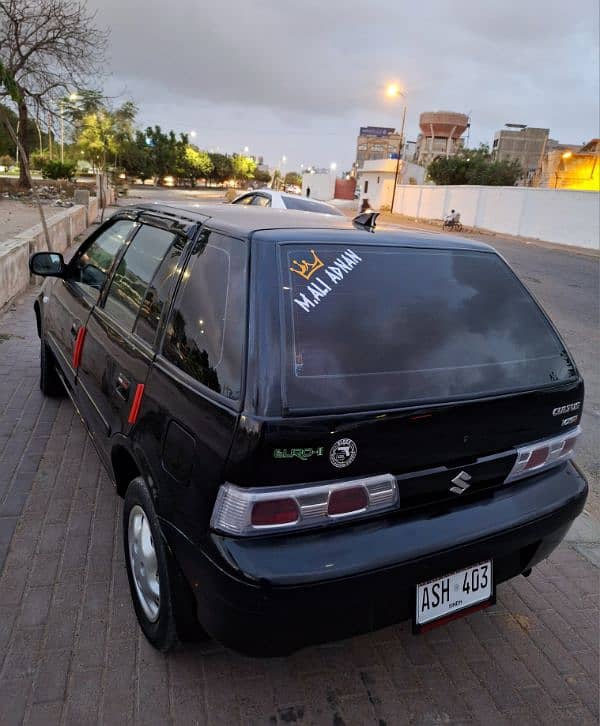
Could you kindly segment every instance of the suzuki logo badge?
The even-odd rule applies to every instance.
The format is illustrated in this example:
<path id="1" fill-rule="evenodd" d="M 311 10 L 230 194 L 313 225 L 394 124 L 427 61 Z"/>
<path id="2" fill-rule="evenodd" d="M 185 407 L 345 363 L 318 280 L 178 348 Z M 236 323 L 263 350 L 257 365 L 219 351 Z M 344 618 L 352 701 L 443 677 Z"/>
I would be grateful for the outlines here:
<path id="1" fill-rule="evenodd" d="M 463 494 L 470 486 L 469 481 L 473 478 L 466 472 L 462 470 L 459 474 L 454 477 L 451 481 L 455 486 L 450 487 L 448 490 L 458 495 Z"/>

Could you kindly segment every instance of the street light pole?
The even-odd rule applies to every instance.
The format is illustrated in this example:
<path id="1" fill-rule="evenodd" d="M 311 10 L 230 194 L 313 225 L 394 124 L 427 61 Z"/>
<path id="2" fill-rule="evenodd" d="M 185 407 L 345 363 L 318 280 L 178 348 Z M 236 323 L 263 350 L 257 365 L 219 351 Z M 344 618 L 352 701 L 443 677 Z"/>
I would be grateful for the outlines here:
<path id="1" fill-rule="evenodd" d="M 398 180 L 400 164 L 400 161 L 404 145 L 404 134 L 405 122 L 407 107 L 405 103 L 403 112 L 399 146 L 393 188 L 392 200 L 391 205 L 390 212 L 393 213 L 394 207 L 395 197 Z M 397 92 L 404 96 L 400 91 Z"/>

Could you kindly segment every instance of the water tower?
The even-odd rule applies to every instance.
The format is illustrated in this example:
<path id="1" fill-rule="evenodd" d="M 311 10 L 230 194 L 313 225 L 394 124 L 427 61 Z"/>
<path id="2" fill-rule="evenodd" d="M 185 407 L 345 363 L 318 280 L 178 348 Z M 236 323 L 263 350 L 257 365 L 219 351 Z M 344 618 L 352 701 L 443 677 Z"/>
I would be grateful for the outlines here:
<path id="1" fill-rule="evenodd" d="M 419 119 L 420 134 L 417 141 L 416 159 L 418 163 L 425 165 L 429 163 L 438 156 L 448 156 L 455 153 L 465 145 L 462 136 L 469 125 L 469 118 L 466 114 L 448 111 L 423 112 Z"/>

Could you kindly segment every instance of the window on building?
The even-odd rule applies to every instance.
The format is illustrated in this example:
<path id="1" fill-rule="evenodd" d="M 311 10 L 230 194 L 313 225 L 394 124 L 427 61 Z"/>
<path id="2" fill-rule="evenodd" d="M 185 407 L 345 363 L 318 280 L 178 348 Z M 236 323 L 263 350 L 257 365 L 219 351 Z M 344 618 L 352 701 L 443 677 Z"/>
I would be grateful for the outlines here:
<path id="1" fill-rule="evenodd" d="M 364 190 L 363 190 L 365 194 L 368 192 L 368 180 L 365 180 L 364 185 Z"/>

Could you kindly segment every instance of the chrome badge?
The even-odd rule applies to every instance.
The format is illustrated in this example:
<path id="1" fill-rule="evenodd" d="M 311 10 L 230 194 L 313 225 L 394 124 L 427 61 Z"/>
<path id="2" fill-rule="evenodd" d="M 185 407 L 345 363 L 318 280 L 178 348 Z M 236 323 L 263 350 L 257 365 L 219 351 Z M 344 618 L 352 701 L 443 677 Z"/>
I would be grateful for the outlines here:
<path id="1" fill-rule="evenodd" d="M 552 411 L 552 416 L 559 416 L 568 413 L 580 410 L 581 402 L 579 401 L 574 403 L 573 403 L 554 408 Z"/>
<path id="2" fill-rule="evenodd" d="M 455 486 L 450 487 L 448 490 L 458 495 L 463 494 L 470 486 L 469 481 L 473 478 L 466 472 L 462 470 L 459 474 L 454 477 L 451 481 Z"/>

